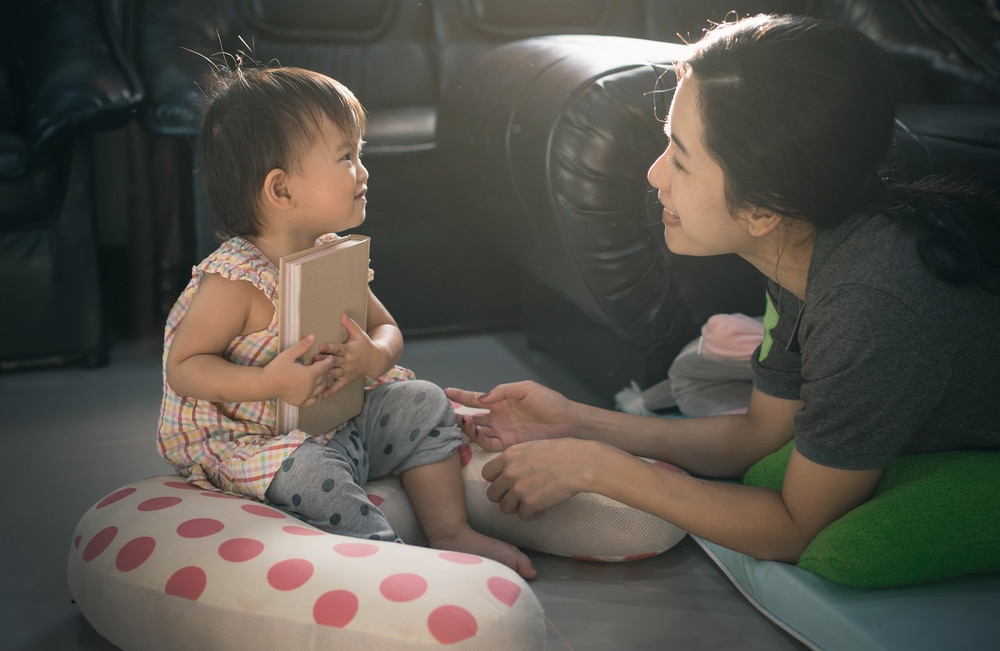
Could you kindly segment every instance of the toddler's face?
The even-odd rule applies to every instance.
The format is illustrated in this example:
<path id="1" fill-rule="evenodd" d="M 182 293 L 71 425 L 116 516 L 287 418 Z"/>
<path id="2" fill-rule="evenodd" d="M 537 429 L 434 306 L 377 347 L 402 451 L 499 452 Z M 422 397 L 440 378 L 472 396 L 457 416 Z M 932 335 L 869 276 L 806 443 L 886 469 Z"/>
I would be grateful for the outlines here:
<path id="1" fill-rule="evenodd" d="M 350 140 L 341 130 L 328 119 L 324 118 L 319 136 L 309 146 L 293 170 L 288 170 L 289 188 L 296 203 L 296 218 L 301 219 L 303 228 L 315 228 L 318 234 L 343 231 L 361 225 L 365 219 L 368 172 L 360 160 L 362 142 Z"/>

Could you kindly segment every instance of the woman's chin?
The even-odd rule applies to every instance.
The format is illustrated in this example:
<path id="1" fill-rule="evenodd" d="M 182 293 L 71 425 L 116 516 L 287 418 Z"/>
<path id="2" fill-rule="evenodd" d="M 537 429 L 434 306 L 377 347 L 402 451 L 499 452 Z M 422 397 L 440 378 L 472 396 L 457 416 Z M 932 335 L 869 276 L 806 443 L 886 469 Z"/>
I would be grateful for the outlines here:
<path id="1" fill-rule="evenodd" d="M 678 232 L 671 233 L 672 228 L 668 227 L 665 230 L 664 239 L 667 247 L 670 252 L 677 255 L 699 255 L 691 251 L 690 248 Z"/>

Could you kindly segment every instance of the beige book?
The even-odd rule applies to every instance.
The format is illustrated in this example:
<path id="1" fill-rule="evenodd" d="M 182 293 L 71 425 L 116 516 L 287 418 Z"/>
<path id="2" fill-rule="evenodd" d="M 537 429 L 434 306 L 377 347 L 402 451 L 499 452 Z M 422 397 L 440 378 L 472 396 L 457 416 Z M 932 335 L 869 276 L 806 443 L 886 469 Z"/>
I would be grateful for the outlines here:
<path id="1" fill-rule="evenodd" d="M 341 314 L 346 313 L 366 330 L 369 257 L 370 242 L 367 236 L 351 235 L 281 258 L 279 266 L 279 338 L 282 351 L 293 345 L 309 334 L 317 336 L 313 346 L 300 360 L 308 365 L 317 353 L 320 342 L 344 342 L 347 335 L 341 323 Z M 307 407 L 298 407 L 278 400 L 278 428 L 282 435 L 299 428 L 312 436 L 322 434 L 359 414 L 363 404 L 364 378 L 359 378 L 335 393 Z"/>

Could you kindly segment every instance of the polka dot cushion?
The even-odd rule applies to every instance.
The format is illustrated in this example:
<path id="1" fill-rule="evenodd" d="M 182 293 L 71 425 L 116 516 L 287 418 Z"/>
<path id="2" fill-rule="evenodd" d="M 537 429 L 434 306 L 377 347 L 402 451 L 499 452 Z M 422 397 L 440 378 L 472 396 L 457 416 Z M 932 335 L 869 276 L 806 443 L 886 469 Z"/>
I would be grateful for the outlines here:
<path id="1" fill-rule="evenodd" d="M 282 647 L 292 649 L 426 649 L 444 643 L 455 649 L 544 649 L 544 617 L 539 603 L 524 580 L 503 565 L 474 556 L 428 549 L 408 499 L 396 479 L 386 478 L 369 483 L 366 490 L 407 544 L 365 541 L 322 532 L 265 504 L 199 489 L 174 476 L 159 476 L 130 484 L 101 499 L 79 521 L 69 553 L 68 576 L 73 596 L 87 620 L 111 642 L 125 649 L 249 649 Z M 487 482 L 481 478 L 482 466 L 496 455 L 465 443 L 460 449 L 470 521 L 474 528 L 523 547 L 557 555 L 604 561 L 633 560 L 661 553 L 680 541 L 685 533 L 667 522 L 598 495 L 580 494 L 531 523 L 503 514 L 486 497 Z"/>
<path id="2" fill-rule="evenodd" d="M 520 547 L 550 554 L 587 560 L 611 562 L 630 561 L 657 555 L 671 548 L 685 536 L 686 532 L 666 521 L 603 496 L 590 493 L 578 494 L 568 501 L 548 510 L 542 518 L 531 521 L 523 521 L 515 515 L 505 515 L 486 496 L 489 483 L 482 478 L 482 467 L 499 453 L 485 451 L 473 444 L 466 443 L 460 447 L 469 521 L 476 530 L 512 543 Z M 366 489 L 403 539 L 414 544 L 426 543 L 410 504 L 397 479 L 385 478 L 368 483 Z M 660 462 L 654 462 L 665 469 L 681 472 L 679 468 Z"/>
<path id="3" fill-rule="evenodd" d="M 74 534 L 68 564 L 70 590 L 83 614 L 99 633 L 122 649 L 360 649 L 425 649 L 444 644 L 454 649 L 544 649 L 544 619 L 539 602 L 524 581 L 506 566 L 475 556 L 394 543 L 365 541 L 322 532 L 263 504 L 197 489 L 173 476 L 160 476 L 130 484 L 103 498 L 83 516 Z"/>

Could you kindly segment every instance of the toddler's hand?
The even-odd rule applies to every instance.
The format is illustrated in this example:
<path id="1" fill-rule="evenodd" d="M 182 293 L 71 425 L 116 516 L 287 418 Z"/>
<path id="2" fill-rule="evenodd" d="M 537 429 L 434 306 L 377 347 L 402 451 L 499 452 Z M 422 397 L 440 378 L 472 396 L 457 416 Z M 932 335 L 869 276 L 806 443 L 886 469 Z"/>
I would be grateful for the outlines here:
<path id="1" fill-rule="evenodd" d="M 317 401 L 331 381 L 330 373 L 335 360 L 329 355 L 316 355 L 310 364 L 303 363 L 298 359 L 307 353 L 315 341 L 315 335 L 309 335 L 279 354 L 261 370 L 267 384 L 273 387 L 273 395 L 290 404 L 298 406 L 309 406 Z"/>
<path id="2" fill-rule="evenodd" d="M 367 376 L 373 377 L 382 374 L 380 370 L 384 364 L 386 353 L 374 343 L 365 331 L 345 313 L 340 320 L 347 333 L 346 340 L 342 343 L 324 343 L 319 346 L 320 353 L 331 357 L 334 361 L 330 375 L 333 379 L 333 383 L 322 395 L 328 396 L 359 378 Z"/>

